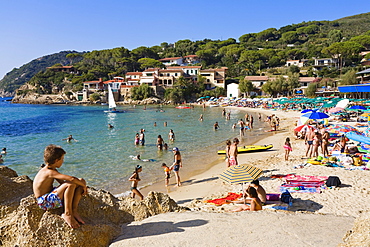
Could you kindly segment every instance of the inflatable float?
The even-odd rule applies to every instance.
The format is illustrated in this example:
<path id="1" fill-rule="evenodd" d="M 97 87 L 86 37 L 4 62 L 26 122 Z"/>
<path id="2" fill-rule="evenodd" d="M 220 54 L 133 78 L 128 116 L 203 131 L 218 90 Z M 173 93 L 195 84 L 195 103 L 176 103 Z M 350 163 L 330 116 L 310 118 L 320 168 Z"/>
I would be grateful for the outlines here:
<path id="1" fill-rule="evenodd" d="M 267 145 L 249 145 L 241 147 L 238 147 L 238 153 L 256 152 L 269 150 L 269 149 L 273 148 L 273 145 L 271 144 Z M 218 153 L 219 155 L 224 154 L 226 154 L 226 151 L 224 150 L 219 150 Z"/>

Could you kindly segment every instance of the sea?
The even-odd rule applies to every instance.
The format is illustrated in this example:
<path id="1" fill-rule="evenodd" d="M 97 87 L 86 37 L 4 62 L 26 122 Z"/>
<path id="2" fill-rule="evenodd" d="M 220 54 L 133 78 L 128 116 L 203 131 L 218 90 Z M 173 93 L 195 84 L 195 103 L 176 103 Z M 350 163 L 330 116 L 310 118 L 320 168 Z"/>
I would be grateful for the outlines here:
<path id="1" fill-rule="evenodd" d="M 225 158 L 217 154 L 217 150 L 224 149 L 226 140 L 239 136 L 238 127 L 233 130 L 232 125 L 245 116 L 246 112 L 238 109 L 225 108 L 231 115 L 231 120 L 226 120 L 222 115 L 222 107 L 196 107 L 189 109 L 178 109 L 172 106 L 147 105 L 146 109 L 142 106 L 122 106 L 116 107 L 124 113 L 106 113 L 107 106 L 95 105 L 38 105 L 14 104 L 8 101 L 0 101 L 0 148 L 6 147 L 8 153 L 3 157 L 5 165 L 13 169 L 20 175 L 26 175 L 33 179 L 43 162 L 43 149 L 50 144 L 62 145 L 66 152 L 64 163 L 59 170 L 62 173 L 84 178 L 89 186 L 99 189 L 107 190 L 116 195 L 124 195 L 130 187 L 128 179 L 138 164 L 143 165 L 143 170 L 140 175 L 141 179 L 139 186 L 148 186 L 164 179 L 164 174 L 161 164 L 172 165 L 173 159 L 172 147 L 178 147 L 181 153 L 183 162 L 182 174 L 192 174 L 206 170 L 212 164 Z M 243 142 L 247 144 L 251 144 L 267 135 L 265 131 L 269 128 L 265 122 L 259 121 L 256 113 L 251 113 L 254 117 L 254 129 L 246 132 Z M 145 128 L 145 146 L 138 146 L 134 145 L 135 134 Z M 155 145 L 158 135 L 162 136 L 170 148 L 160 151 Z M 175 134 L 175 142 L 170 142 L 167 136 L 171 128 Z M 68 143 L 63 139 L 71 135 L 78 141 Z M 139 154 L 142 159 L 149 159 L 149 162 L 135 160 L 131 157 Z M 217 121 L 221 128 L 214 130 L 213 125 Z M 198 121 L 202 113 L 205 121 Z M 108 124 L 114 125 L 112 129 L 108 129 Z"/>

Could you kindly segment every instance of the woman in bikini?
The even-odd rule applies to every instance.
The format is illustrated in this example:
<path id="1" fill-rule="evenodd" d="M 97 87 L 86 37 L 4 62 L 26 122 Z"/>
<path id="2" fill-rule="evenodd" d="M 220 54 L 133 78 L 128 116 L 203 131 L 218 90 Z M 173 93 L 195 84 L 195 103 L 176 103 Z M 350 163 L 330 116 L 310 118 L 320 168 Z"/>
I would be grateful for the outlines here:
<path id="1" fill-rule="evenodd" d="M 132 181 L 131 190 L 132 193 L 131 196 L 133 199 L 137 194 L 140 198 L 140 200 L 143 200 L 144 197 L 143 196 L 139 190 L 137 189 L 138 183 L 141 179 L 139 177 L 139 172 L 143 171 L 142 170 L 142 166 L 138 165 L 137 165 L 134 172 L 129 179 L 129 181 Z"/>
<path id="2" fill-rule="evenodd" d="M 179 170 L 181 166 L 182 168 L 182 162 L 181 155 L 178 148 L 176 147 L 173 148 L 174 156 L 174 162 L 170 169 L 174 171 L 176 179 L 177 185 L 179 187 L 181 186 L 181 182 L 179 174 Z"/>
<path id="3" fill-rule="evenodd" d="M 258 196 L 256 189 L 253 187 L 248 187 L 247 191 L 246 191 L 248 196 L 250 199 L 250 203 L 249 205 L 245 204 L 242 204 L 241 206 L 231 212 L 237 212 L 249 210 L 252 211 L 257 211 L 262 210 L 262 203 Z"/>
<path id="4" fill-rule="evenodd" d="M 319 132 L 315 132 L 315 135 L 313 139 L 313 157 L 318 157 L 318 149 L 320 145 L 321 147 L 321 134 Z"/>

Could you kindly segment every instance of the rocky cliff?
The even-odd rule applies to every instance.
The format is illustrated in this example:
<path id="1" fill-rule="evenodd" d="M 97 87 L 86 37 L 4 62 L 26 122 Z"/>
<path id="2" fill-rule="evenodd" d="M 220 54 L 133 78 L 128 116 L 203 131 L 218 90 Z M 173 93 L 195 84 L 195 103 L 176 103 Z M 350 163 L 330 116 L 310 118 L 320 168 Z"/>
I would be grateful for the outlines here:
<path id="1" fill-rule="evenodd" d="M 60 216 L 64 209 L 58 209 L 47 211 L 42 210 L 37 206 L 36 201 L 32 193 L 32 180 L 25 176 L 18 176 L 16 172 L 4 166 L 0 166 L 0 246 L 20 246 L 24 247 L 31 246 L 74 246 L 79 247 L 90 246 L 108 246 L 111 241 L 120 234 L 122 225 L 135 220 L 141 220 L 150 216 L 167 212 L 173 212 L 185 210 L 185 208 L 179 206 L 170 198 L 166 195 L 161 193 L 150 192 L 146 198 L 140 202 L 130 198 L 117 198 L 106 191 L 89 188 L 89 194 L 80 201 L 79 207 L 81 216 L 86 220 L 86 224 L 77 229 L 71 229 Z"/>

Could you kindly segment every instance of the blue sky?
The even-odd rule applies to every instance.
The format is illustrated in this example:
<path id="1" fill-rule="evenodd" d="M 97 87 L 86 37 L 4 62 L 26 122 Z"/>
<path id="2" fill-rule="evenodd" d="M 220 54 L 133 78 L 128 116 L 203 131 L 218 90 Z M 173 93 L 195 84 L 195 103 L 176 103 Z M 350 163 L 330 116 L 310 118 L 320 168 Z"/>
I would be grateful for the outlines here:
<path id="1" fill-rule="evenodd" d="M 65 50 L 88 51 L 124 47 L 131 50 L 141 46 L 150 47 L 165 42 L 171 43 L 185 39 L 195 40 L 239 38 L 242 34 L 259 32 L 271 27 L 278 28 L 291 24 L 315 20 L 333 20 L 370 11 L 368 0 L 312 0 L 308 1 L 268 0 L 231 0 L 227 1 L 215 0 L 211 1 L 193 0 L 180 1 L 150 0 L 107 0 L 103 1 L 91 0 L 66 0 L 62 1 L 42 0 L 1 0 L 0 5 L 0 79 L 8 72 L 25 64 L 36 58 Z"/>

